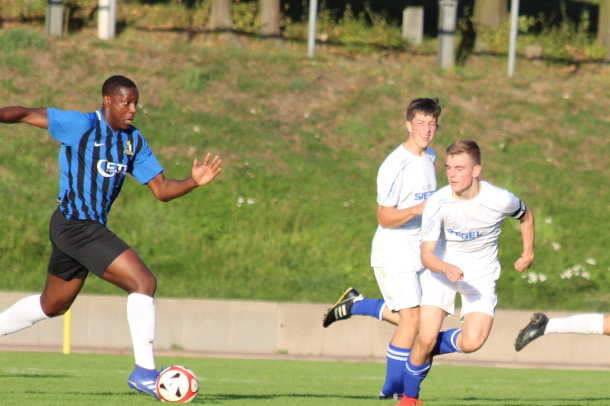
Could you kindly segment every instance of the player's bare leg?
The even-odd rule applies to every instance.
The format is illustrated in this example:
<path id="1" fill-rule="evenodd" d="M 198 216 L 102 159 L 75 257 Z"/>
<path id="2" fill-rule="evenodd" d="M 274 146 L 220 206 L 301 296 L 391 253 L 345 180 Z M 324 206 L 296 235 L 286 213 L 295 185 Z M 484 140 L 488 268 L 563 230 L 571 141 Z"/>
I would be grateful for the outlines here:
<path id="1" fill-rule="evenodd" d="M 488 314 L 481 312 L 473 312 L 465 315 L 462 332 L 457 339 L 457 343 L 462 352 L 469 353 L 476 351 L 482 347 L 489 335 L 493 322 L 493 318 Z"/>
<path id="2" fill-rule="evenodd" d="M 111 283 L 129 293 L 137 293 L 153 297 L 155 293 L 157 285 L 156 278 L 133 249 L 129 249 L 117 257 L 108 267 L 102 275 L 102 279 Z"/>
<path id="3" fill-rule="evenodd" d="M 43 293 L 41 294 L 29 296 L 17 302 L 11 307 L 0 313 L 0 336 L 10 334 L 30 327 L 36 323 L 45 319 L 63 314 L 68 310 L 82 287 L 84 281 L 76 279 L 68 282 L 47 273 L 47 279 Z"/>
<path id="4" fill-rule="evenodd" d="M 436 344 L 438 335 L 441 329 L 446 313 L 443 309 L 435 306 L 427 306 L 425 305 L 420 307 L 420 312 L 419 316 L 420 320 L 425 320 L 425 322 L 420 323 L 418 336 L 414 343 L 410 357 L 410 361 L 413 365 L 420 366 L 431 360 L 431 354 Z"/>
<path id="5" fill-rule="evenodd" d="M 395 325 L 399 325 L 400 317 L 399 312 L 394 311 L 390 310 L 387 306 L 384 306 L 382 313 L 383 320 Z"/>
<path id="6" fill-rule="evenodd" d="M 420 404 L 419 400 L 419 395 L 421 383 L 427 375 L 432 364 L 432 353 L 435 348 L 441 327 L 446 314 L 444 310 L 435 306 L 421 306 L 419 317 L 422 322 L 420 322 L 419 331 L 409 358 L 406 364 L 406 369 L 404 375 L 404 387 L 405 395 L 399 404 L 402 405 L 411 405 Z"/>
<path id="7" fill-rule="evenodd" d="M 403 348 L 412 348 L 419 328 L 419 305 L 418 307 L 403 309 L 393 313 L 398 315 L 399 322 L 398 322 L 396 330 L 392 338 L 391 343 L 396 346 Z"/>
<path id="8" fill-rule="evenodd" d="M 157 398 L 156 389 L 156 380 L 158 376 L 153 355 L 153 343 L 155 336 L 155 310 L 153 299 L 156 289 L 156 278 L 140 258 L 133 250 L 129 249 L 117 257 L 110 265 L 102 275 L 102 278 L 129 293 L 127 304 L 127 316 L 132 338 L 136 366 L 134 371 L 128 379 L 128 384 L 131 388 Z"/>
<path id="9" fill-rule="evenodd" d="M 47 273 L 47 279 L 40 300 L 42 309 L 48 317 L 53 317 L 61 315 L 67 312 L 80 292 L 84 284 L 85 280 L 81 279 L 73 279 L 69 281 L 66 281 L 56 276 Z"/>

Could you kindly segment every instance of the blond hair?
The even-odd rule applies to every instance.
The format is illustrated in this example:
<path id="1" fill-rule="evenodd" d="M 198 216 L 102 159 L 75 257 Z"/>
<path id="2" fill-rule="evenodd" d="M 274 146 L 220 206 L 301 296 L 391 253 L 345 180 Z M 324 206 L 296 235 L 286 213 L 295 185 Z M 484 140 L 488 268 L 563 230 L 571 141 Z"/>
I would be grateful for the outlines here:
<path id="1" fill-rule="evenodd" d="M 459 140 L 450 145 L 446 150 L 447 156 L 452 156 L 462 154 L 467 154 L 474 161 L 476 165 L 481 165 L 481 152 L 479 147 L 475 141 L 469 140 Z"/>

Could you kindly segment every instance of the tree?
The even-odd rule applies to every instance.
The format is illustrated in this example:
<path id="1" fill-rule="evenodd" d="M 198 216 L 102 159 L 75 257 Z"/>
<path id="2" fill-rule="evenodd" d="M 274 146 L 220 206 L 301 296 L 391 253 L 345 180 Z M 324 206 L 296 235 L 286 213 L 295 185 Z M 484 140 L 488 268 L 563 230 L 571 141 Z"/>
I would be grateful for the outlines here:
<path id="1" fill-rule="evenodd" d="M 475 25 L 484 26 L 493 29 L 497 29 L 508 16 L 508 0 L 475 0 L 473 14 L 473 21 Z"/>
<path id="2" fill-rule="evenodd" d="M 476 34 L 486 29 L 497 29 L 508 16 L 508 0 L 475 0 L 472 21 L 474 24 L 475 38 L 474 50 L 479 51 L 487 51 L 487 45 L 481 40 L 481 36 Z"/>
<path id="3" fill-rule="evenodd" d="M 233 26 L 232 10 L 231 9 L 232 4 L 232 0 L 212 0 L 212 4 L 210 16 L 207 27 L 209 30 L 224 31 L 228 31 L 232 30 Z"/>
<path id="4" fill-rule="evenodd" d="M 259 0 L 259 16 L 261 24 L 261 29 L 260 34 L 264 37 L 280 37 L 280 0 Z"/>
<path id="5" fill-rule="evenodd" d="M 610 0 L 600 0 L 599 8 L 598 29 L 597 35 L 598 39 L 606 48 L 610 49 Z"/>
<path id="6" fill-rule="evenodd" d="M 237 34 L 233 30 L 232 4 L 232 0 L 212 0 L 212 6 L 210 16 L 207 26 L 208 29 L 214 31 L 220 31 L 219 37 L 228 43 L 239 48 L 244 48 L 245 46 Z"/>

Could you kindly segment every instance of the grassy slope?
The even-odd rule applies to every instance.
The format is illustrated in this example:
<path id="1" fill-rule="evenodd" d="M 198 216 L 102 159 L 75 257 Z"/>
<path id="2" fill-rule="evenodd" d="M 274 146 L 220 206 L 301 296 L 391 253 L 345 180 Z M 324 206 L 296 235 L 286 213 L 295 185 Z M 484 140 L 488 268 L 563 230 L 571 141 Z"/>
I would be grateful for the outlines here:
<path id="1" fill-rule="evenodd" d="M 547 277 L 545 282 L 530 283 L 511 269 L 520 252 L 517 223 L 508 219 L 500 248 L 504 272 L 498 286 L 501 307 L 610 310 L 610 254 L 606 248 L 609 198 L 606 129 L 610 120 L 608 67 L 586 66 L 577 71 L 519 61 L 516 80 L 505 79 L 505 59 L 478 56 L 452 74 L 439 72 L 434 57 L 411 55 L 348 57 L 321 51 L 312 62 L 301 44 L 279 49 L 265 43 L 247 42 L 248 50 L 230 48 L 213 36 L 199 36 L 189 45 L 182 36 L 128 30 L 114 42 L 100 42 L 92 32 L 52 40 L 47 50 L 31 48 L 0 54 L 0 97 L 4 103 L 93 111 L 100 106 L 99 86 L 110 74 L 126 74 L 139 84 L 142 106 L 135 122 L 151 143 L 169 177 L 187 177 L 192 159 L 208 152 L 222 156 L 224 171 L 215 183 L 169 204 L 156 202 L 147 188 L 130 179 L 110 216 L 109 227 L 131 244 L 159 277 L 159 296 L 233 298 L 330 302 L 349 284 L 372 296 L 379 295 L 369 264 L 370 242 L 375 229 L 375 175 L 382 160 L 405 138 L 403 111 L 409 100 L 418 97 L 439 97 L 444 107 L 436 145 L 440 185 L 446 184 L 442 170 L 444 148 L 456 138 L 474 138 L 484 149 L 484 178 L 511 190 L 533 208 L 537 218 L 537 257 L 532 271 Z M 0 201 L 4 209 L 0 215 L 0 265 L 4 271 L 0 290 L 40 290 L 50 247 L 45 233 L 57 190 L 56 145 L 44 131 L 18 125 L 0 127 Z M 92 277 L 84 289 L 89 293 L 120 293 L 117 289 Z M 561 279 L 560 274 L 578 263 L 586 267 L 591 278 Z M 584 263 L 590 257 L 597 265 Z"/>
<path id="2" fill-rule="evenodd" d="M 267 360 L 242 360 L 199 358 L 157 357 L 158 365 L 186 365 L 197 374 L 200 382 L 200 390 L 194 404 L 233 405 L 255 406 L 260 405 L 368 405 L 380 403 L 375 397 L 383 383 L 384 365 L 369 363 L 339 363 Z M 3 382 L 0 392 L 2 404 L 7 406 L 66 405 L 150 405 L 153 400 L 147 396 L 127 389 L 126 380 L 132 366 L 132 357 L 107 355 L 12 353 L 0 353 L 0 372 Z M 577 371 L 527 370 L 471 367 L 435 366 L 422 385 L 421 399 L 429 406 L 482 405 L 554 405 L 599 405 L 608 404 L 607 386 L 609 382 L 608 373 L 603 371 Z"/>

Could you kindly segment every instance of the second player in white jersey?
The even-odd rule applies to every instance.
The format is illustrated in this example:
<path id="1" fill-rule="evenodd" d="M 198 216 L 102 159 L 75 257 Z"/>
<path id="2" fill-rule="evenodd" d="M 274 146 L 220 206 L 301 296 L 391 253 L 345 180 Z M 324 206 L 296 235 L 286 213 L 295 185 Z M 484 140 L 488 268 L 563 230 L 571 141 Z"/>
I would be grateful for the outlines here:
<path id="1" fill-rule="evenodd" d="M 387 358 L 386 379 L 379 395 L 379 399 L 393 399 L 402 396 L 404 391 L 403 380 L 406 360 L 418 331 L 422 288 L 420 280 L 423 268 L 420 257 L 421 235 L 421 217 L 427 200 L 433 193 L 437 186 L 434 168 L 435 154 L 429 147 L 436 134 L 441 108 L 437 99 L 421 98 L 412 101 L 408 106 L 405 125 L 408 135 L 407 139 L 386 158 L 379 169 L 377 181 L 377 214 L 378 226 L 372 245 L 371 263 L 384 300 L 376 300 L 365 298 L 352 288 L 348 289 L 324 317 L 323 326 L 327 327 L 335 321 L 347 319 L 353 315 L 366 315 L 381 318 L 398 325 L 388 347 Z"/>
<path id="2" fill-rule="evenodd" d="M 437 155 L 427 146 L 424 156 L 414 155 L 401 145 L 388 156 L 379 169 L 377 181 L 377 204 L 386 207 L 395 207 L 400 210 L 419 205 L 433 194 L 437 185 L 434 164 Z M 419 271 L 422 267 L 420 259 L 419 245 L 421 228 L 421 216 L 417 216 L 394 228 L 379 225 L 375 234 L 372 245 L 371 266 L 376 267 L 402 269 L 408 271 Z"/>

